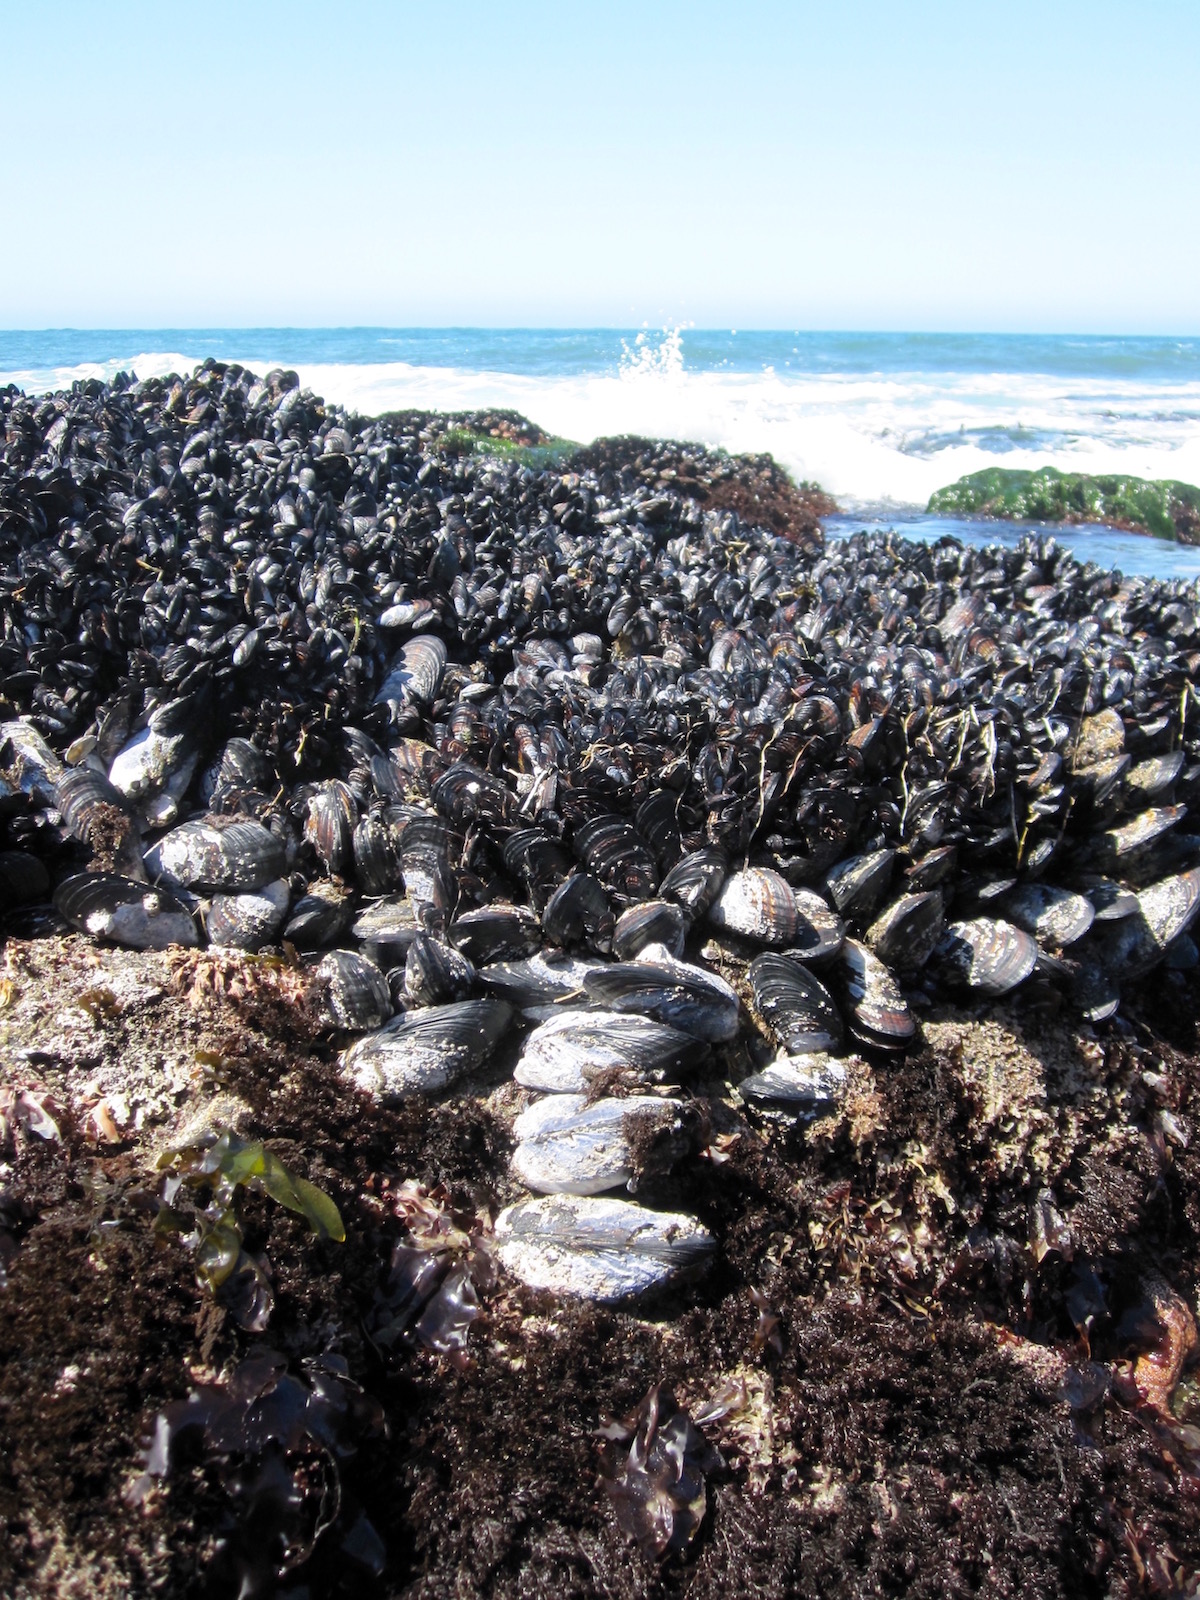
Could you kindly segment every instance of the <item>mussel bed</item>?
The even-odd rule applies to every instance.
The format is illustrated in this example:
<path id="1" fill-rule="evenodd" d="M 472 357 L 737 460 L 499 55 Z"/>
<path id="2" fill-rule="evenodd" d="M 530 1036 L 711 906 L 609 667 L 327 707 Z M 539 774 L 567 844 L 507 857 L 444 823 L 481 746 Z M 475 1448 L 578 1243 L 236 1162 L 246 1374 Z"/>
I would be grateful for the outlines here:
<path id="1" fill-rule="evenodd" d="M 1200 1569 L 1200 1407 L 1190 1375 L 1200 1171 L 1193 1145 L 1200 980 L 1189 930 L 1200 888 L 1190 818 L 1200 772 L 1197 592 L 1080 567 L 1045 541 L 987 553 L 867 537 L 829 548 L 775 469 L 686 447 L 614 440 L 547 467 L 521 418 L 345 417 L 278 374 L 208 363 L 188 379 L 84 385 L 46 400 L 0 395 L 6 443 L 0 478 L 3 958 L 0 980 L 0 1517 L 0 1589 L 13 1594 L 794 1595 L 1186 1592 Z M 531 1099 L 512 1071 L 538 1022 L 589 1005 L 654 1019 L 656 1077 L 607 1066 L 573 1088 L 597 1096 L 659 1094 L 683 1115 L 625 1130 L 637 1204 L 692 1219 L 712 1243 L 703 1267 L 638 1305 L 604 1305 L 524 1286 L 488 1254 L 496 1215 L 530 1198 L 511 1167 L 515 1120 Z M 243 1243 L 272 1279 L 275 1310 L 260 1336 L 200 1289 L 180 1245 L 155 1233 L 159 1154 L 224 1126 L 259 1140 L 338 1203 L 346 1242 L 316 1241 L 295 1214 L 250 1195 Z M 629 1541 L 605 1494 L 604 1418 L 641 1415 L 657 1385 L 693 1413 L 731 1386 L 741 1398 L 691 1439 L 708 1485 L 693 1529 L 661 1557 Z M 418 1203 L 480 1258 L 463 1348 L 381 1334 Z M 454 1020 L 455 1081 L 363 1093 L 354 1053 L 437 1007 Z M 836 1053 L 843 1094 L 813 1112 L 746 1092 L 783 1046 L 799 1070 Z M 168 1478 L 134 1495 L 157 1416 L 200 1417 Z M 256 1433 L 227 1396 L 253 1383 L 311 1421 Z"/>

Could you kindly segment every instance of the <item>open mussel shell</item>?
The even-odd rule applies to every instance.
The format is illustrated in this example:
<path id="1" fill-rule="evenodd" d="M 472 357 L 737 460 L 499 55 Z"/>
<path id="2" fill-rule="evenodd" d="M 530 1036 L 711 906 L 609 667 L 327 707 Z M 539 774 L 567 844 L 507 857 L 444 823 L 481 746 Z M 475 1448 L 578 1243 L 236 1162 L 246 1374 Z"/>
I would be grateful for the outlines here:
<path id="1" fill-rule="evenodd" d="M 928 961 L 940 938 L 945 924 L 942 895 L 936 891 L 902 895 L 885 909 L 867 931 L 865 941 L 883 962 L 895 971 L 909 973 L 919 971 Z"/>
<path id="2" fill-rule="evenodd" d="M 705 847 L 682 856 L 662 880 L 659 891 L 661 898 L 676 902 L 691 920 L 696 921 L 705 914 L 720 891 L 728 871 L 727 859 L 722 851 L 714 847 Z"/>
<path id="3" fill-rule="evenodd" d="M 455 920 L 448 933 L 448 941 L 466 956 L 478 968 L 498 961 L 518 959 L 538 949 L 541 944 L 541 928 L 538 918 L 527 908 L 498 903 L 464 913 Z"/>
<path id="4" fill-rule="evenodd" d="M 358 819 L 358 805 L 352 792 L 347 785 L 339 780 L 330 780 L 317 785 L 308 799 L 304 835 L 329 873 L 342 878 L 348 877 L 354 862 L 354 834 Z"/>
<path id="5" fill-rule="evenodd" d="M 635 1299 L 701 1269 L 716 1250 L 716 1239 L 694 1219 L 681 1213 L 652 1211 L 628 1200 L 610 1197 L 555 1195 L 520 1202 L 503 1210 L 496 1219 L 493 1245 L 505 1269 L 528 1287 L 605 1304 Z"/>
<path id="6" fill-rule="evenodd" d="M 675 1081 L 679 1074 L 691 1070 L 708 1055 L 708 1046 L 692 1036 L 641 1014 L 600 1010 L 571 1010 L 547 1019 L 528 1036 L 513 1076 L 523 1086 L 555 1094 L 586 1092 L 598 1075 L 618 1071 L 642 1082 Z"/>
<path id="7" fill-rule="evenodd" d="M 813 1053 L 799 1058 L 781 1054 L 761 1071 L 742 1080 L 736 1087 L 741 1100 L 760 1106 L 778 1108 L 797 1118 L 808 1120 L 835 1110 L 844 1098 L 848 1074 L 846 1065 L 827 1054 Z"/>
<path id="8" fill-rule="evenodd" d="M 356 1031 L 378 1028 L 391 1017 L 393 1010 L 391 996 L 385 975 L 375 964 L 356 952 L 345 950 L 333 950 L 324 956 L 314 969 L 314 979 L 325 989 L 325 1005 L 328 1018 L 337 1028 Z"/>
<path id="9" fill-rule="evenodd" d="M 703 969 L 675 960 L 663 946 L 648 946 L 634 961 L 600 967 L 588 973 L 583 982 L 589 998 L 599 1005 L 623 1012 L 636 1012 L 648 1015 L 696 1038 L 716 1043 L 734 1038 L 738 1030 L 738 999 L 735 991 L 719 977 Z"/>
<path id="10" fill-rule="evenodd" d="M 996 996 L 1009 992 L 1025 980 L 1033 970 L 1038 957 L 1038 947 L 1035 939 L 1027 932 L 1004 920 L 982 917 L 950 924 L 937 952 L 946 972 L 954 981 L 987 995 Z"/>
<path id="11" fill-rule="evenodd" d="M 1087 933 L 1095 920 L 1095 908 L 1085 896 L 1060 888 L 1040 883 L 1025 883 L 1011 890 L 1003 897 L 1001 904 L 1007 918 L 1031 935 L 1042 945 L 1060 949 L 1073 944 Z"/>
<path id="12" fill-rule="evenodd" d="M 843 945 L 840 957 L 841 973 L 852 1032 L 862 1043 L 885 1049 L 905 1049 L 916 1033 L 916 1024 L 908 1005 L 894 977 L 886 966 L 866 945 L 848 938 Z"/>
<path id="13" fill-rule="evenodd" d="M 511 1159 L 512 1174 L 529 1189 L 544 1194 L 597 1195 L 628 1184 L 634 1173 L 630 1137 L 630 1119 L 670 1123 L 680 1102 L 644 1096 L 590 1100 L 586 1094 L 552 1094 L 539 1101 L 517 1118 L 512 1131 L 518 1142 Z"/>
<path id="14" fill-rule="evenodd" d="M 892 877 L 895 850 L 882 849 L 865 854 L 849 857 L 830 869 L 825 880 L 828 891 L 840 915 L 847 919 L 866 919 L 878 908 L 887 892 Z"/>
<path id="15" fill-rule="evenodd" d="M 500 1000 L 481 999 L 436 1006 L 395 1017 L 379 1031 L 367 1035 L 344 1052 L 340 1059 L 343 1075 L 363 1091 L 384 1102 L 437 1093 L 479 1067 L 492 1055 L 513 1018 L 511 1007 Z"/>
<path id="16" fill-rule="evenodd" d="M 435 1005 L 467 998 L 475 984 L 477 972 L 470 960 L 460 951 L 445 943 L 421 933 L 409 944 L 404 969 L 404 992 L 407 999 L 417 1006 Z"/>
<path id="17" fill-rule="evenodd" d="M 290 900 L 290 886 L 286 880 L 279 879 L 258 889 L 239 894 L 214 896 L 208 910 L 206 924 L 209 941 L 212 945 L 227 946 L 253 952 L 275 942 L 287 916 Z"/>
<path id="18" fill-rule="evenodd" d="M 589 873 L 583 872 L 570 877 L 557 888 L 548 900 L 542 913 L 542 925 L 549 939 L 563 949 L 585 944 L 598 951 L 607 951 L 611 945 L 615 919 L 606 891 L 598 879 Z"/>
<path id="19" fill-rule="evenodd" d="M 782 1049 L 790 1055 L 837 1052 L 843 1044 L 844 1025 L 838 1006 L 824 985 L 800 964 L 782 955 L 763 954 L 751 962 L 748 974 L 756 1009 Z"/>
<path id="20" fill-rule="evenodd" d="M 798 918 L 795 894 L 782 874 L 766 868 L 747 868 L 728 877 L 709 909 L 708 918 L 715 926 L 756 942 L 781 946 L 791 944 L 796 935 Z"/>
<path id="21" fill-rule="evenodd" d="M 673 902 L 659 899 L 646 901 L 627 909 L 617 921 L 612 933 L 611 947 L 613 955 L 619 960 L 630 960 L 650 944 L 662 944 L 678 959 L 683 955 L 688 925 L 682 909 Z"/>
<path id="22" fill-rule="evenodd" d="M 258 821 L 209 817 L 185 822 L 156 841 L 145 854 L 146 867 L 154 879 L 208 893 L 255 889 L 284 875 L 287 854 L 282 842 Z"/>
<path id="23" fill-rule="evenodd" d="M 157 887 L 113 873 L 82 873 L 64 881 L 55 892 L 52 903 L 63 918 L 77 930 L 137 950 L 163 950 L 172 945 L 198 946 L 201 942 L 194 918 L 182 901 L 162 886 Z"/>

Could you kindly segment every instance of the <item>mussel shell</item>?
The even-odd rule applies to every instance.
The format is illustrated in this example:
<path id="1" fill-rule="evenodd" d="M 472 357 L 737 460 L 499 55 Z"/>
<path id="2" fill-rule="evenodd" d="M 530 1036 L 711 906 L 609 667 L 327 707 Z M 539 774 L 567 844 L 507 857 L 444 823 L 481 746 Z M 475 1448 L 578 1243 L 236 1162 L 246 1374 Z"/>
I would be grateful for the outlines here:
<path id="1" fill-rule="evenodd" d="M 761 1071 L 742 1080 L 737 1086 L 737 1092 L 744 1101 L 786 1110 L 790 1115 L 808 1120 L 835 1110 L 844 1098 L 848 1074 L 846 1066 L 828 1055 L 817 1053 L 795 1058 L 781 1055 Z"/>
<path id="2" fill-rule="evenodd" d="M 676 904 L 666 900 L 657 899 L 642 902 L 627 909 L 617 921 L 611 937 L 612 954 L 619 960 L 630 960 L 649 944 L 662 944 L 678 959 L 683 955 L 688 925 L 682 909 Z"/>
<path id="3" fill-rule="evenodd" d="M 870 916 L 882 902 L 890 884 L 895 856 L 895 850 L 883 849 L 846 858 L 827 872 L 825 882 L 835 906 L 842 917 L 864 919 Z"/>
<path id="4" fill-rule="evenodd" d="M 304 833 L 329 873 L 343 878 L 347 877 L 354 860 L 354 833 L 358 818 L 358 806 L 353 794 L 347 785 L 339 780 L 330 780 L 319 785 L 308 798 Z"/>
<path id="5" fill-rule="evenodd" d="M 757 1011 L 771 1031 L 780 1047 L 790 1055 L 838 1052 L 843 1044 L 844 1026 L 840 1012 L 832 996 L 820 982 L 799 963 L 785 956 L 769 953 L 757 957 L 750 965 L 748 975 Z"/>
<path id="6" fill-rule="evenodd" d="M 171 945 L 196 946 L 201 943 L 195 921 L 183 902 L 166 889 L 111 873 L 82 873 L 64 881 L 54 893 L 53 904 L 62 917 L 76 929 L 130 948 L 142 950 L 163 950 Z"/>
<path id="7" fill-rule="evenodd" d="M 214 945 L 238 948 L 252 952 L 274 942 L 286 919 L 290 900 L 290 887 L 286 880 L 281 879 L 253 891 L 230 895 L 213 896 L 206 918 L 206 926 L 209 942 Z"/>
<path id="8" fill-rule="evenodd" d="M 387 704 L 394 714 L 414 704 L 429 704 L 436 697 L 447 662 L 447 650 L 443 641 L 435 635 L 422 633 L 404 644 L 392 661 L 376 699 L 376 704 Z"/>
<path id="9" fill-rule="evenodd" d="M 501 996 L 528 1014 L 541 1021 L 542 1014 L 558 1015 L 561 1002 L 573 997 L 582 1001 L 585 997 L 584 980 L 589 973 L 600 969 L 599 964 L 547 948 L 526 958 L 492 963 L 478 969 L 478 978 L 482 987 Z"/>
<path id="10" fill-rule="evenodd" d="M 946 971 L 957 981 L 986 995 L 997 996 L 1009 992 L 1025 980 L 1033 970 L 1038 956 L 1038 944 L 1030 934 L 1002 919 L 976 918 L 950 924 L 938 952 Z"/>
<path id="11" fill-rule="evenodd" d="M 625 1072 L 643 1082 L 672 1080 L 681 1072 L 692 1068 L 708 1055 L 708 1046 L 689 1035 L 638 1013 L 572 1010 L 550 1017 L 529 1035 L 514 1073 L 515 1080 L 526 1087 L 556 1094 L 586 1092 L 595 1076 L 613 1070 Z"/>
<path id="12" fill-rule="evenodd" d="M 842 921 L 822 897 L 811 890 L 796 887 L 793 891 L 797 912 L 796 929 L 790 945 L 783 953 L 807 963 L 822 964 L 832 959 L 840 950 L 846 933 Z"/>
<path id="13" fill-rule="evenodd" d="M 1082 895 L 1043 883 L 1026 883 L 1008 892 L 1003 898 L 1002 905 L 1006 915 L 1014 924 L 1036 938 L 1040 944 L 1055 948 L 1063 948 L 1082 938 L 1092 926 L 1096 913 L 1091 901 Z"/>
<path id="14" fill-rule="evenodd" d="M 389 896 L 364 907 L 353 923 L 351 931 L 356 939 L 383 949 L 406 951 L 413 939 L 422 931 L 417 922 L 414 907 L 405 896 Z"/>
<path id="15" fill-rule="evenodd" d="M 916 972 L 928 961 L 941 936 L 945 924 L 942 896 L 937 890 L 903 895 L 884 910 L 866 932 L 865 941 L 884 963 L 898 972 Z"/>
<path id="16" fill-rule="evenodd" d="M 283 843 L 263 825 L 253 820 L 209 817 L 184 823 L 156 841 L 145 854 L 146 866 L 152 877 L 202 892 L 225 892 L 252 889 L 279 878 L 285 870 L 286 852 Z"/>
<path id="17" fill-rule="evenodd" d="M 622 1012 L 631 1011 L 651 1016 L 681 1031 L 710 1042 L 721 1042 L 735 1037 L 738 1030 L 738 1000 L 735 991 L 716 975 L 673 959 L 665 948 L 650 945 L 636 960 L 595 969 L 586 975 L 583 983 L 589 998 L 598 1004 Z"/>
<path id="18" fill-rule="evenodd" d="M 664 1287 L 682 1274 L 700 1270 L 716 1249 L 716 1240 L 695 1219 L 680 1213 L 652 1211 L 628 1200 L 597 1196 L 554 1195 L 523 1201 L 502 1210 L 494 1227 L 494 1247 L 505 1269 L 530 1288 L 608 1304 L 634 1299 Z"/>
<path id="19" fill-rule="evenodd" d="M 248 740 L 235 736 L 226 742 L 219 757 L 203 774 L 199 783 L 200 798 L 205 805 L 213 805 L 226 793 L 257 790 L 269 792 L 275 784 L 275 774 L 268 759 Z"/>
<path id="20" fill-rule="evenodd" d="M 1169 790 L 1181 775 L 1185 762 L 1185 754 L 1181 749 L 1170 753 L 1152 757 L 1139 762 L 1130 769 L 1125 776 L 1125 787 L 1131 797 L 1144 801 L 1158 798 Z"/>
<path id="21" fill-rule="evenodd" d="M 659 891 L 661 897 L 679 904 L 689 918 L 696 921 L 705 914 L 720 891 L 728 871 L 728 862 L 723 852 L 714 847 L 705 847 L 684 855 L 668 872 L 662 881 Z"/>
<path id="22" fill-rule="evenodd" d="M 429 1006 L 466 998 L 476 982 L 476 971 L 470 960 L 452 946 L 421 933 L 409 945 L 404 966 L 404 991 L 407 998 L 417 1006 Z"/>
<path id="23" fill-rule="evenodd" d="M 518 1142 L 511 1159 L 512 1174 L 535 1193 L 597 1195 L 629 1183 L 634 1173 L 629 1137 L 629 1119 L 649 1118 L 668 1122 L 680 1104 L 676 1101 L 643 1096 L 589 1100 L 586 1094 L 553 1094 L 539 1101 L 516 1119 L 512 1131 Z"/>
<path id="24" fill-rule="evenodd" d="M 461 761 L 450 767 L 432 786 L 431 796 L 439 812 L 460 825 L 481 821 L 496 824 L 504 824 L 513 805 L 513 799 L 508 790 L 490 773 L 472 763 Z"/>
<path id="25" fill-rule="evenodd" d="M 332 950 L 324 956 L 314 970 L 314 979 L 326 987 L 326 1007 L 333 1024 L 342 1029 L 358 1031 L 380 1028 L 393 1013 L 391 996 L 385 975 L 375 964 L 356 952 L 345 950 Z"/>
<path id="26" fill-rule="evenodd" d="M 729 876 L 709 909 L 708 918 L 714 925 L 757 942 L 783 946 L 791 943 L 796 936 L 798 921 L 796 898 L 790 884 L 777 872 L 764 868 L 750 868 Z"/>
<path id="27" fill-rule="evenodd" d="M 1096 923 L 1116 921 L 1138 913 L 1138 902 L 1136 894 L 1113 880 L 1092 875 L 1085 875 L 1078 880 L 1081 889 L 1093 907 Z"/>
<path id="28" fill-rule="evenodd" d="M 643 900 L 654 893 L 658 880 L 657 864 L 651 852 L 628 821 L 621 816 L 608 815 L 595 818 L 577 830 L 573 842 L 576 853 L 592 873 L 615 892 L 634 900 Z"/>
<path id="29" fill-rule="evenodd" d="M 1180 822 L 1187 813 L 1187 807 L 1182 805 L 1146 809 L 1128 822 L 1101 833 L 1095 843 L 1094 852 L 1098 861 L 1110 863 L 1119 862 L 1152 844 Z"/>
<path id="30" fill-rule="evenodd" d="M 923 892 L 931 890 L 948 881 L 953 876 L 957 863 L 958 851 L 955 845 L 940 845 L 923 854 L 906 869 L 905 876 L 912 892 Z"/>
<path id="31" fill-rule="evenodd" d="M 538 949 L 541 943 L 541 928 L 537 917 L 526 908 L 495 903 L 464 913 L 458 917 L 448 931 L 448 941 L 479 968 L 494 962 L 517 959 Z"/>
<path id="32" fill-rule="evenodd" d="M 348 929 L 353 918 L 353 903 L 349 895 L 333 885 L 318 883 L 310 886 L 308 892 L 295 901 L 282 936 L 298 950 L 315 950 L 336 940 Z"/>
<path id="33" fill-rule="evenodd" d="M 614 915 L 606 892 L 600 881 L 589 873 L 576 873 L 560 885 L 549 898 L 542 913 L 542 925 L 549 939 L 563 949 L 586 944 L 597 950 L 606 951 L 611 945 L 614 923 Z"/>
<path id="34" fill-rule="evenodd" d="M 342 1073 L 360 1089 L 385 1102 L 437 1093 L 482 1065 L 495 1049 L 511 1023 L 512 1008 L 502 1001 L 483 999 L 431 1007 L 395 1017 L 387 1025 L 353 1044 L 341 1057 Z"/>
<path id="35" fill-rule="evenodd" d="M 846 939 L 840 955 L 842 976 L 853 1034 L 862 1042 L 881 1048 L 904 1049 L 912 1039 L 916 1030 L 915 1020 L 901 991 L 890 971 L 868 947 L 852 939 Z"/>
<path id="36" fill-rule="evenodd" d="M 361 818 L 354 829 L 352 837 L 352 856 L 356 878 L 363 893 L 369 896 L 389 895 L 403 885 L 400 837 L 385 816 L 372 811 Z"/>

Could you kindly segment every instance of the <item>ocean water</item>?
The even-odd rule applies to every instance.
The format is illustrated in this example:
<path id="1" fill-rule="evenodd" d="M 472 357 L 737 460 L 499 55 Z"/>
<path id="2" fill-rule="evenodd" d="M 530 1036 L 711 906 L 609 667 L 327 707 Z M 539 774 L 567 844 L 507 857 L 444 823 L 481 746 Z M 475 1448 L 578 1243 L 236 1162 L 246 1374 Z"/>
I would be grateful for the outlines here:
<path id="1" fill-rule="evenodd" d="M 320 395 L 365 414 L 405 407 L 455 410 L 486 406 L 515 408 L 554 434 L 582 442 L 614 432 L 691 439 L 737 451 L 769 451 L 798 478 L 816 482 L 836 496 L 847 515 L 833 526 L 892 525 L 916 538 L 953 532 L 974 542 L 1017 536 L 1009 525 L 927 519 L 922 513 L 932 491 L 986 465 L 1039 466 L 1200 482 L 1200 339 L 736 331 L 679 328 L 664 330 L 253 329 L 0 332 L 0 380 L 39 393 L 125 370 L 141 377 L 186 371 L 208 355 L 262 369 L 286 364 Z M 1166 576 L 1200 576 L 1200 551 L 1098 529 L 1059 530 L 1059 541 L 1104 564 Z"/>

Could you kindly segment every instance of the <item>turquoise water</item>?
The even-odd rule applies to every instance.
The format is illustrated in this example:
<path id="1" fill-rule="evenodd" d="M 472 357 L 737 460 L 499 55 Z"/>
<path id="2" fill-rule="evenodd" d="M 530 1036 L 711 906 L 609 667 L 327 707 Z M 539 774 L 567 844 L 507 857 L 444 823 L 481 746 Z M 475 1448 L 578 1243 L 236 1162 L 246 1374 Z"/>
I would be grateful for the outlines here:
<path id="1" fill-rule="evenodd" d="M 289 329 L 217 329 L 0 331 L 0 380 L 39 393 L 124 370 L 143 376 L 188 370 L 209 355 L 254 367 L 291 366 L 314 392 L 365 415 L 407 407 L 449 410 L 494 406 L 516 409 L 556 435 L 580 441 L 618 433 L 696 440 L 735 451 L 769 451 L 798 478 L 818 482 L 837 497 L 851 522 L 901 526 L 915 538 L 953 531 L 973 542 L 1017 537 L 1010 525 L 925 519 L 924 507 L 933 491 L 987 465 L 1056 467 L 1200 483 L 1200 339 L 709 330 Z M 1108 530 L 1060 530 L 1059 541 L 1106 565 L 1166 576 L 1200 575 L 1200 552 Z"/>

